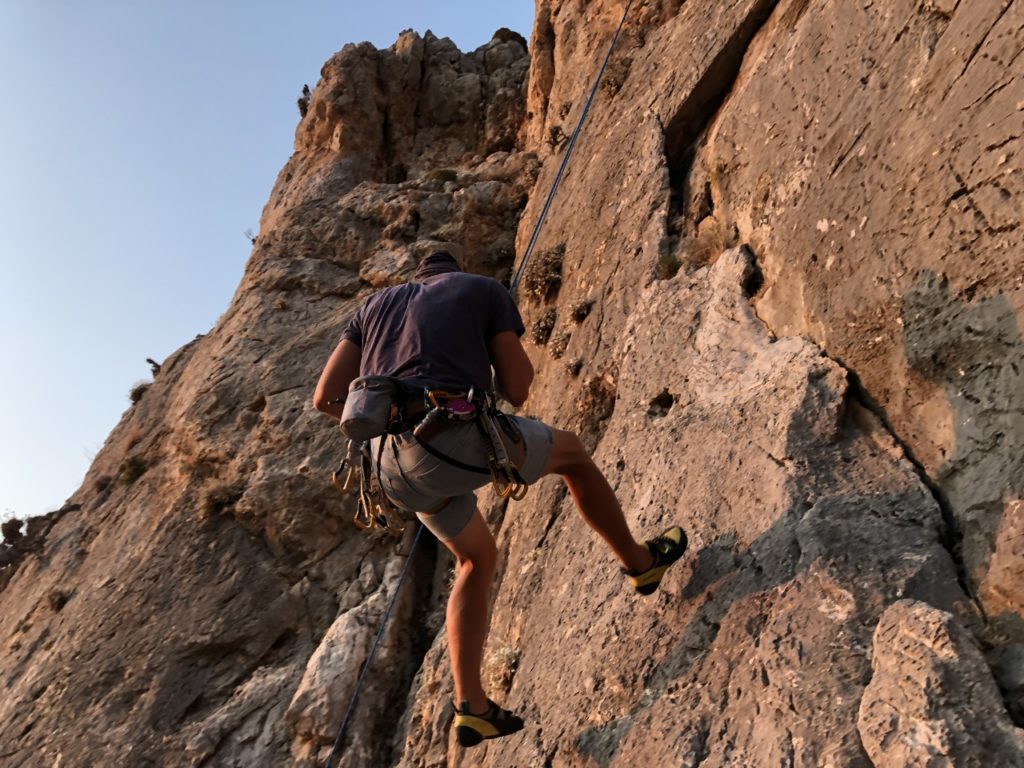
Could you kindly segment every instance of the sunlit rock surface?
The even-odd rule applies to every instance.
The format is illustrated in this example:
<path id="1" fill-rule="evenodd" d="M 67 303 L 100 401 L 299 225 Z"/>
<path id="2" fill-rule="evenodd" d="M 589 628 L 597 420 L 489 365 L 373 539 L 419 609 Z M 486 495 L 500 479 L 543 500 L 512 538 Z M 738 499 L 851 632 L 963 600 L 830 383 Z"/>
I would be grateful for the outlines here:
<path id="1" fill-rule="evenodd" d="M 933 766 L 1024 765 L 1024 571 L 1021 546 L 1024 427 L 1024 258 L 1021 250 L 1024 6 L 1014 1 L 659 0 L 633 6 L 520 289 L 528 349 L 539 374 L 525 412 L 579 432 L 618 492 L 631 525 L 646 536 L 678 522 L 690 533 L 690 552 L 651 599 L 637 598 L 554 478 L 506 509 L 484 490 L 479 504 L 497 535 L 501 560 L 484 673 L 492 696 L 526 718 L 524 733 L 462 752 L 449 735 L 451 686 L 442 621 L 451 560 L 430 539 L 418 550 L 355 707 L 338 766 Z M 14 766 L 89 765 L 322 766 L 412 541 L 367 537 L 349 522 L 354 506 L 329 485 L 341 454 L 338 433 L 309 404 L 317 375 L 349 315 L 372 290 L 407 279 L 420 255 L 444 245 L 471 270 L 507 279 L 525 248 L 620 16 L 622 3 L 539 0 L 530 53 L 507 31 L 469 55 L 438 37 L 405 32 L 388 51 L 352 44 L 328 60 L 266 208 L 250 261 L 232 304 L 212 331 L 176 352 L 115 429 L 69 504 L 0 550 L 1 762 Z"/>

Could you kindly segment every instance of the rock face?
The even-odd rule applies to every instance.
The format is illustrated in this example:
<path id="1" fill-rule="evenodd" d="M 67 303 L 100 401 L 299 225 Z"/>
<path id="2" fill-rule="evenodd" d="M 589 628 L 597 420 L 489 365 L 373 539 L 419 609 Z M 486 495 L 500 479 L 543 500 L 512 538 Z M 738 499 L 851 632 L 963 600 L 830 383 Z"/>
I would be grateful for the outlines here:
<path id="1" fill-rule="evenodd" d="M 874 636 L 873 676 L 861 702 L 860 728 L 865 747 L 876 765 L 930 766 L 937 765 L 980 766 L 1015 766 L 1024 747 L 1024 739 L 1018 729 L 1008 727 L 999 693 L 991 677 L 980 671 L 985 669 L 982 656 L 971 636 L 951 616 L 923 603 L 906 600 L 891 605 L 882 616 Z"/>
<path id="2" fill-rule="evenodd" d="M 393 543 L 365 536 L 349 522 L 355 508 L 328 480 L 342 453 L 337 428 L 311 408 L 311 388 L 350 314 L 376 287 L 407 278 L 418 254 L 438 245 L 460 246 L 471 268 L 496 273 L 512 265 L 516 226 L 537 168 L 532 155 L 508 152 L 522 120 L 528 54 L 517 41 L 496 39 L 471 54 L 462 54 L 446 39 L 407 33 L 387 52 L 349 45 L 327 64 L 296 136 L 296 150 L 274 186 L 242 284 L 218 326 L 165 361 L 152 384 L 114 430 L 59 519 L 30 523 L 26 542 L 3 572 L 1 631 L 0 763 L 6 765 L 315 765 L 331 741 L 404 559 Z M 384 674 L 370 679 L 353 721 L 348 764 L 387 765 L 390 743 L 380 736 L 384 714 L 399 706 L 436 631 L 435 549 L 425 548 L 377 655 Z"/>
<path id="3" fill-rule="evenodd" d="M 1020 211 L 1024 5 L 1003 1 L 654 0 L 633 6 L 520 289 L 528 349 L 538 371 L 527 412 L 580 433 L 617 491 L 632 526 L 646 536 L 676 522 L 688 530 L 692 549 L 652 599 L 637 599 L 553 477 L 509 508 L 480 493 L 501 557 L 485 671 L 491 695 L 526 718 L 524 734 L 462 752 L 449 737 L 451 687 L 442 622 L 449 558 L 431 542 L 417 552 L 355 709 L 340 766 L 862 766 L 1024 765 L 1024 571 L 1021 546 L 1024 406 Z M 538 0 L 531 55 L 508 33 L 465 55 L 445 40 L 405 32 L 389 51 L 349 45 L 327 63 L 266 209 L 243 283 L 218 326 L 174 355 L 108 440 L 80 490 L 3 571 L 0 732 L 4 764 L 319 765 L 324 762 L 411 542 L 367 538 L 347 522 L 353 506 L 328 485 L 340 448 L 336 431 L 310 408 L 312 386 L 346 319 L 370 291 L 408 278 L 418 255 L 442 243 L 474 270 L 505 278 L 528 240 L 622 9 L 622 3 Z"/>

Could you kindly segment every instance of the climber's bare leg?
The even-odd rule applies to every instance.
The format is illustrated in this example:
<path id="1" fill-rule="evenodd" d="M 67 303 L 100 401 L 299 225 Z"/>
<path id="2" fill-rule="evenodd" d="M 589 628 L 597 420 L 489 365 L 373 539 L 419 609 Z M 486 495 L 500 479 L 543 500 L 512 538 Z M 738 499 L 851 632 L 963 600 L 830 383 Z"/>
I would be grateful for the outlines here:
<path id="1" fill-rule="evenodd" d="M 488 615 L 489 599 L 496 563 L 496 543 L 481 515 L 477 509 L 466 527 L 454 538 L 443 542 L 456 558 L 456 577 L 447 606 L 447 630 L 457 706 L 462 701 L 469 701 L 471 712 L 479 713 L 488 710 L 488 699 L 482 687 L 481 674 L 483 650 L 489 624 Z"/>
<path id="2" fill-rule="evenodd" d="M 563 477 L 583 518 L 607 543 L 625 567 L 637 571 L 644 571 L 652 566 L 654 559 L 650 551 L 635 540 L 626 522 L 620 505 L 611 487 L 578 438 L 574 433 L 552 428 L 553 440 L 552 450 L 544 469 L 544 474 L 558 474 Z"/>

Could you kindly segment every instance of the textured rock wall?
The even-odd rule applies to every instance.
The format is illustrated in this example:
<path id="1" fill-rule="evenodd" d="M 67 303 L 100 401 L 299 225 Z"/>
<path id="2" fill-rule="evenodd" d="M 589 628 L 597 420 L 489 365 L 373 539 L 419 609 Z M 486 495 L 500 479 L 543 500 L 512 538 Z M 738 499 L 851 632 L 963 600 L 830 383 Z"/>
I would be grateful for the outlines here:
<path id="1" fill-rule="evenodd" d="M 1015 536 L 1021 439 L 1019 361 L 1020 293 L 1019 186 L 1021 6 L 1010 3 L 837 3 L 811 0 L 691 2 L 640 4 L 633 9 L 543 237 L 533 282 L 523 298 L 541 374 L 527 410 L 585 433 L 638 529 L 650 532 L 676 520 L 692 531 L 692 560 L 669 579 L 659 604 L 637 603 L 553 482 L 507 512 L 499 544 L 508 557 L 489 647 L 495 664 L 512 657 L 504 701 L 528 713 L 526 736 L 465 757 L 442 741 L 443 647 L 432 650 L 402 765 L 939 765 L 1024 763 L 1021 738 L 1005 707 L 1021 721 L 1016 601 L 1022 596 Z M 518 235 L 522 250 L 622 8 L 613 3 L 539 2 L 524 136 L 545 162 Z M 886 607 L 909 597 L 948 618 L 923 618 L 956 639 L 957 673 L 924 673 L 935 650 L 894 640 Z"/>
<path id="2" fill-rule="evenodd" d="M 638 600 L 553 478 L 510 507 L 479 494 L 501 554 L 485 671 L 492 695 L 527 718 L 524 734 L 463 753 L 449 737 L 451 687 L 442 622 L 450 560 L 430 541 L 417 555 L 352 718 L 341 766 L 862 766 L 1024 765 L 1024 659 L 1020 538 L 1022 262 L 1019 237 L 1022 5 L 1013 1 L 651 0 L 635 3 L 519 294 L 538 377 L 526 412 L 579 431 L 618 492 L 632 525 L 646 535 L 678 521 L 690 532 L 691 552 L 652 599 Z M 215 329 L 178 351 L 112 433 L 81 488 L 61 511 L 33 524 L 18 550 L 0 551 L 0 763 L 13 766 L 96 764 L 226 766 L 323 764 L 410 543 L 363 536 L 347 521 L 354 509 L 327 484 L 340 450 L 337 432 L 309 406 L 312 386 L 347 317 L 371 290 L 408 278 L 417 255 L 439 243 L 455 249 L 471 269 L 504 277 L 524 247 L 623 6 L 606 0 L 538 0 L 531 55 L 508 33 L 467 55 L 442 38 L 404 33 L 390 50 L 348 45 L 325 65 L 289 160 L 273 188 L 241 286 Z"/>
<path id="3" fill-rule="evenodd" d="M 1024 319 L 1022 175 L 1024 5 L 1012 2 L 904 2 L 883 3 L 783 3 L 745 64 L 726 103 L 702 136 L 684 201 L 690 216 L 706 205 L 725 231 L 753 245 L 767 279 L 756 309 L 775 334 L 809 336 L 852 371 L 934 484 L 963 538 L 956 544 L 971 589 L 1009 637 L 1021 641 L 1024 587 L 1020 543 L 1024 424 L 1021 329 Z"/>
<path id="4" fill-rule="evenodd" d="M 436 244 L 460 244 L 474 269 L 508 272 L 517 222 L 536 169 L 532 157 L 508 152 L 522 119 L 528 55 L 511 36 L 464 55 L 447 39 L 405 33 L 389 51 L 349 45 L 328 62 L 296 136 L 296 149 L 271 192 L 253 252 L 233 302 L 213 330 L 175 353 L 111 434 L 80 488 L 60 513 L 30 524 L 28 537 L 4 559 L 0 619 L 0 764 L 11 767 L 49 765 L 316 765 L 325 756 L 404 559 L 394 542 L 365 536 L 348 521 L 355 508 L 329 485 L 342 448 L 335 428 L 311 407 L 311 389 L 345 322 L 369 291 L 408 277 L 418 254 Z M 377 654 L 385 674 L 368 679 L 347 752 L 360 765 L 388 764 L 387 716 L 400 703 L 438 626 L 434 547 L 424 548 Z"/>

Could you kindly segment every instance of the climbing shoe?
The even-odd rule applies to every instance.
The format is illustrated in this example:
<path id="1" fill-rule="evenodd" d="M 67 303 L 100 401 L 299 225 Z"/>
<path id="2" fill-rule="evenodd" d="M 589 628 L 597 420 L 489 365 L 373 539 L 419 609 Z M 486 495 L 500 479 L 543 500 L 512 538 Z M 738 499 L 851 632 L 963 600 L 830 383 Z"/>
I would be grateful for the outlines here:
<path id="1" fill-rule="evenodd" d="M 682 556 L 686 550 L 688 542 L 686 534 L 681 527 L 676 526 L 669 529 L 659 536 L 646 542 L 645 545 L 654 557 L 654 562 L 651 567 L 644 571 L 640 572 L 630 569 L 622 569 L 638 593 L 645 595 L 650 595 L 656 591 L 666 570 Z"/>
<path id="2" fill-rule="evenodd" d="M 510 712 L 501 708 L 492 701 L 488 700 L 488 708 L 483 714 L 471 714 L 468 701 L 463 701 L 461 706 L 455 708 L 455 718 L 454 722 L 456 734 L 459 743 L 464 747 L 470 747 L 479 744 L 482 740 L 497 738 L 515 733 L 523 728 L 523 723 L 522 719 Z"/>

